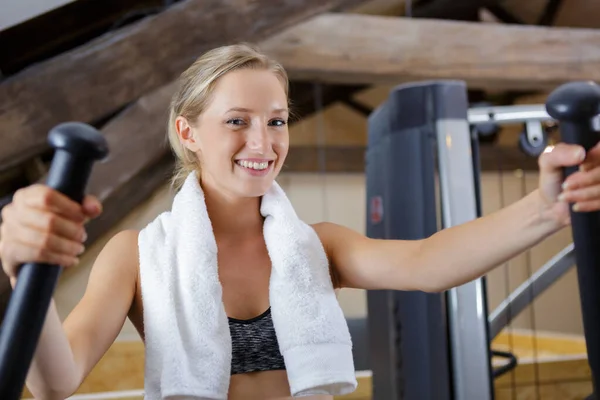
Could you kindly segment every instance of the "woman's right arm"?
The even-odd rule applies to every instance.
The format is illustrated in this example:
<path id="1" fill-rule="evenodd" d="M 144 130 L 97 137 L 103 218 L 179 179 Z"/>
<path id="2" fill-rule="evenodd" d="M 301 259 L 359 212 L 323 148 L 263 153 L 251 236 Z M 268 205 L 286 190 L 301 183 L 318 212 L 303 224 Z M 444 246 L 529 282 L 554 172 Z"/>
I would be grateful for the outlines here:
<path id="1" fill-rule="evenodd" d="M 130 310 L 135 293 L 137 274 L 137 231 L 123 231 L 111 238 L 97 258 L 92 268 L 84 296 L 62 325 L 53 300 L 49 309 L 26 381 L 28 389 L 37 399 L 63 399 L 74 393 L 91 370 L 117 337 Z M 38 187 L 23 189 L 3 215 L 0 243 L 0 257 L 13 286 L 16 282 L 16 266 L 28 261 L 59 263 L 70 267 L 76 264 L 81 242 L 85 208 L 100 208 L 94 199 L 87 199 L 83 207 L 67 199 L 59 193 Z M 89 212 L 92 217 L 100 213 Z"/>
<path id="2" fill-rule="evenodd" d="M 135 292 L 137 272 L 137 231 L 122 231 L 113 237 L 102 250 L 92 267 L 85 293 L 80 301 L 61 325 L 55 309 L 49 313 L 49 320 L 45 324 L 38 348 L 27 379 L 27 387 L 36 398 L 58 398 L 63 399 L 73 394 L 114 341 L 121 330 L 132 304 Z M 64 378 L 64 386 L 55 384 Z M 58 364 L 57 360 L 66 360 Z"/>

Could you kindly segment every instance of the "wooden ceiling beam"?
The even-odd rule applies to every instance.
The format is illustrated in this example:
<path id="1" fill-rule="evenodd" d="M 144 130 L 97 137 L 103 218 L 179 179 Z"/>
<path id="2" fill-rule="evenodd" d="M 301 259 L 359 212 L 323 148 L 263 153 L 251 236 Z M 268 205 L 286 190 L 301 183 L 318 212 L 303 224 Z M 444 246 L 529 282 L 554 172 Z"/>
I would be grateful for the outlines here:
<path id="1" fill-rule="evenodd" d="M 107 142 L 110 152 L 107 160 L 94 164 L 90 179 L 86 188 L 86 193 L 97 196 L 104 206 L 102 215 L 88 223 L 86 229 L 88 236 L 86 245 L 91 244 L 123 218 L 138 205 L 148 198 L 156 189 L 168 181 L 173 169 L 173 158 L 165 141 L 167 110 L 163 105 L 168 102 L 174 88 L 174 84 L 157 90 L 126 109 L 107 124 L 101 131 Z M 0 273 L 0 299 L 9 299 L 1 293 L 11 289 L 5 274 Z M 0 302 L 0 314 L 3 314 L 7 304 Z M 46 176 L 39 180 L 41 184 L 46 181 Z"/>
<path id="2" fill-rule="evenodd" d="M 109 147 L 109 159 L 95 165 L 86 189 L 87 193 L 97 196 L 104 206 L 104 214 L 88 224 L 88 239 L 91 243 L 138 205 L 149 197 L 158 187 L 167 182 L 173 169 L 173 161 L 166 137 L 166 122 L 168 118 L 168 112 L 166 107 L 175 88 L 174 84 L 159 89 L 122 112 L 101 129 Z"/>
<path id="3" fill-rule="evenodd" d="M 88 41 L 111 30 L 121 23 L 159 12 L 165 5 L 164 0 L 104 0 L 100 2 L 96 0 L 78 0 L 69 2 L 61 6 L 18 24 L 3 30 L 0 36 L 0 46 L 3 50 L 0 54 L 0 71 L 6 76 L 12 75 L 35 62 L 39 62 L 83 44 Z"/>
<path id="4" fill-rule="evenodd" d="M 290 148 L 282 173 L 365 173 L 365 164 L 366 146 L 305 146 L 300 145 Z M 482 172 L 504 172 L 517 170 L 532 171 L 538 171 L 537 159 L 533 157 L 528 157 L 516 147 L 504 147 L 488 144 L 480 146 L 480 163 Z"/>
<path id="5" fill-rule="evenodd" d="M 538 27 L 497 24 L 490 24 L 349 14 L 323 14 L 296 25 L 266 40 L 263 44 L 263 49 L 282 62 L 293 79 L 348 84 L 396 84 L 409 81 L 439 79 L 464 80 L 470 89 L 486 89 L 526 91 L 552 89 L 566 81 L 581 80 L 600 81 L 600 30 Z"/>
<path id="6" fill-rule="evenodd" d="M 217 46 L 240 41 L 256 42 L 299 22 L 323 12 L 346 9 L 363 3 L 363 0 L 187 0 L 178 3 L 159 14 L 100 37 L 82 46 L 24 70 L 0 83 L 0 130 L 3 134 L 3 144 L 0 148 L 0 170 L 13 166 L 45 150 L 48 129 L 61 122 L 75 120 L 92 124 L 147 93 L 171 82 L 203 52 Z"/>

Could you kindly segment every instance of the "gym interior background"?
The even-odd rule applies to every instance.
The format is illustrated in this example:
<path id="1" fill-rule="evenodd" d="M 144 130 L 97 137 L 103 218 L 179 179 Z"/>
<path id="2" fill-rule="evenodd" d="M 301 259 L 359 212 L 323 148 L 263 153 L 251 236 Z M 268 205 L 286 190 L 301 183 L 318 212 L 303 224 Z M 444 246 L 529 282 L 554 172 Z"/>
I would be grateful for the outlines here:
<path id="1" fill-rule="evenodd" d="M 52 156 L 45 143 L 48 128 L 67 119 L 87 122 L 103 130 L 114 150 L 110 162 L 97 166 L 88 188 L 105 202 L 105 215 L 90 225 L 90 243 L 79 267 L 62 275 L 55 297 L 60 314 L 65 317 L 83 295 L 91 264 L 106 241 L 118 230 L 142 227 L 170 205 L 172 195 L 166 182 L 173 162 L 163 142 L 164 111 L 176 75 L 197 55 L 209 48 L 240 40 L 256 43 L 282 61 L 292 80 L 291 95 L 299 117 L 291 128 L 291 148 L 288 162 L 279 180 L 301 217 L 307 222 L 332 221 L 365 233 L 367 214 L 364 162 L 368 114 L 386 99 L 390 90 L 400 83 L 431 79 L 457 79 L 467 82 L 471 105 L 544 104 L 547 94 L 560 83 L 576 80 L 600 80 L 600 4 L 595 0 L 462 1 L 336 0 L 278 1 L 120 0 L 97 2 L 85 0 L 0 0 L 0 127 L 3 143 L 0 153 L 0 196 L 4 205 L 17 188 L 43 179 Z M 519 358 L 519 366 L 495 381 L 496 399 L 584 399 L 591 391 L 575 272 L 574 268 L 534 301 L 493 343 L 493 349 L 513 351 Z M 525 155 L 518 145 L 523 125 L 503 126 L 482 137 L 482 202 L 484 215 L 516 200 L 537 186 L 536 159 Z M 118 340 L 77 393 L 108 399 L 106 392 L 122 392 L 122 398 L 138 398 L 143 385 L 143 349 L 133 326 L 127 322 Z M 536 270 L 573 240 L 567 229 L 488 275 L 488 309 L 493 309 Z M 360 290 L 342 290 L 338 298 L 349 321 L 367 318 L 366 294 Z M 371 399 L 368 360 L 359 358 L 359 391 L 339 398 Z M 3 309 L 11 290 L 2 276 L 0 288 Z M 227 15 L 241 17 L 235 27 L 215 21 Z M 366 339 L 357 335 L 354 345 L 366 352 Z M 182 31 L 189 32 L 189 37 L 179 40 Z"/>

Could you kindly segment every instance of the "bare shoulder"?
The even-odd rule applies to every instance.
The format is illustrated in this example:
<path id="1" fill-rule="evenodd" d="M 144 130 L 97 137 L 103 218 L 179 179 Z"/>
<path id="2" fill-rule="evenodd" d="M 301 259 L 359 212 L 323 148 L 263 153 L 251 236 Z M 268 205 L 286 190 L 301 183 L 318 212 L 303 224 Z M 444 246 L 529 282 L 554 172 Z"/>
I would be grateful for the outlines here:
<path id="1" fill-rule="evenodd" d="M 124 230 L 117 233 L 108 240 L 98 255 L 92 267 L 92 275 L 96 272 L 101 273 L 103 272 L 94 270 L 102 270 L 106 272 L 115 273 L 122 277 L 136 273 L 138 265 L 138 248 L 137 244 L 139 231 L 135 230 Z"/>
<path id="2" fill-rule="evenodd" d="M 82 302 L 88 307 L 92 304 L 105 303 L 108 297 L 113 298 L 109 301 L 118 300 L 122 312 L 127 312 L 134 298 L 138 277 L 138 265 L 139 267 L 137 240 L 139 232 L 135 230 L 122 230 L 110 238 L 97 256 L 91 268 L 90 274 Z"/>
<path id="3" fill-rule="evenodd" d="M 138 262 L 138 244 L 139 231 L 131 229 L 132 230 L 124 230 L 117 233 L 108 240 L 98 257 L 97 262 L 102 258 L 107 258 L 111 259 L 118 257 L 123 261 L 127 263 L 134 262 L 134 267 Z"/>
<path id="4" fill-rule="evenodd" d="M 415 240 L 397 240 L 370 238 L 350 228 L 331 223 L 322 223 L 313 225 L 321 240 L 329 258 L 331 272 L 339 288 L 351 288 L 377 290 L 383 289 L 404 290 L 421 290 L 423 283 L 416 280 L 413 266 L 420 262 L 421 241 Z"/>
<path id="5" fill-rule="evenodd" d="M 96 286 L 102 286 L 119 282 L 113 289 L 117 289 L 128 292 L 128 296 L 134 293 L 137 280 L 138 262 L 138 248 L 137 243 L 139 231 L 135 230 L 124 230 L 117 233 L 108 240 L 98 255 L 91 269 L 90 277 L 86 294 L 93 297 L 95 293 L 104 292 L 103 289 L 96 290 Z"/>
<path id="6" fill-rule="evenodd" d="M 319 223 L 311 224 L 311 226 L 315 231 L 319 237 L 323 245 L 328 253 L 335 250 L 340 246 L 354 245 L 360 242 L 368 240 L 365 236 L 347 227 L 337 224 L 329 222 L 321 222 Z"/>
<path id="7" fill-rule="evenodd" d="M 332 236 L 332 232 L 336 230 L 335 229 L 334 224 L 327 222 L 322 222 L 316 223 L 310 225 L 314 230 L 317 234 L 326 252 L 329 259 L 331 260 L 331 256 L 330 251 L 331 247 L 329 241 Z"/>

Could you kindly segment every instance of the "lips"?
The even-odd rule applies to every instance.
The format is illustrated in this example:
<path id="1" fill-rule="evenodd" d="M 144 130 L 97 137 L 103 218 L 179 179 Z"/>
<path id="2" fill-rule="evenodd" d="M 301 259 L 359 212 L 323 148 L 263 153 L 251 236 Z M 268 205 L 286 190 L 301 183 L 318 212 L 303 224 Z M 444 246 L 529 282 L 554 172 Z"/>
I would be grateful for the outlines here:
<path id="1" fill-rule="evenodd" d="M 235 161 L 236 166 L 242 171 L 248 175 L 254 177 L 263 177 L 267 176 L 271 173 L 275 160 L 263 159 L 240 159 Z"/>

